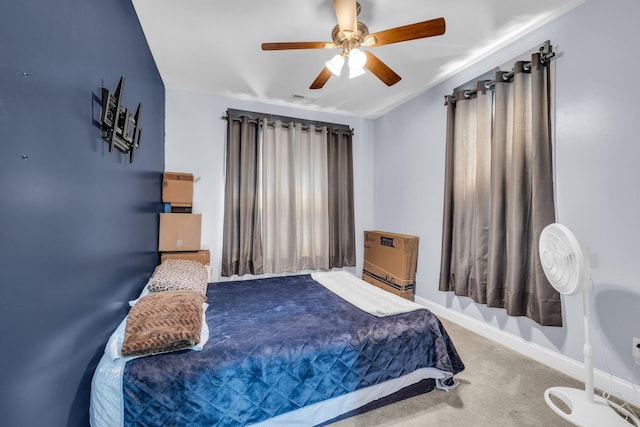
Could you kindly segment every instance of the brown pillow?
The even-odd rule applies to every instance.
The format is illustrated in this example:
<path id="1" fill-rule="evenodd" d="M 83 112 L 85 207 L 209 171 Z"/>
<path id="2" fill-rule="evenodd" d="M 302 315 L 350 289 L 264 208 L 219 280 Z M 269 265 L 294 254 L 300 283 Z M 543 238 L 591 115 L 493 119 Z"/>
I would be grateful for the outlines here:
<path id="1" fill-rule="evenodd" d="M 206 297 L 208 275 L 207 270 L 202 263 L 192 260 L 172 259 L 168 259 L 158 266 L 157 266 L 147 286 L 149 290 L 154 292 L 172 290 L 190 290 L 197 291 Z"/>
<path id="2" fill-rule="evenodd" d="M 140 356 L 189 348 L 197 344 L 200 340 L 203 317 L 203 304 L 206 300 L 204 296 L 194 291 L 165 291 L 167 292 L 151 293 L 141 297 L 131 309 L 127 317 L 124 339 L 121 352 L 122 356 Z"/>

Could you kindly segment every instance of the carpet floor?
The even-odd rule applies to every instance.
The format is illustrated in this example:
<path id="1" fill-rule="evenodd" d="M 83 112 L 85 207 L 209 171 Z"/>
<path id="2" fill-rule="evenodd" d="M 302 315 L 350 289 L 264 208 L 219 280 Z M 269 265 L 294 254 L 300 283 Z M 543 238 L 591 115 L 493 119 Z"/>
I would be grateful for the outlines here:
<path id="1" fill-rule="evenodd" d="M 583 384 L 557 371 L 448 321 L 442 320 L 467 368 L 455 377 L 460 385 L 450 393 L 435 389 L 431 392 L 411 398 L 356 416 L 333 423 L 330 427 L 414 427 L 448 425 L 459 427 L 517 427 L 560 427 L 572 425 L 553 412 L 545 403 L 544 392 L 549 387 L 561 386 L 583 388 Z"/>

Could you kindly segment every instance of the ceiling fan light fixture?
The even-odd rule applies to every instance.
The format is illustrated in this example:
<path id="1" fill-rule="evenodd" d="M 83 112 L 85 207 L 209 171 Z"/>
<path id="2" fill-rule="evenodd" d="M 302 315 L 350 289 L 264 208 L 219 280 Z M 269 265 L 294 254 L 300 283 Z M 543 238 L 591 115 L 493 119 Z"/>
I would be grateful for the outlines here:
<path id="1" fill-rule="evenodd" d="M 349 53 L 348 65 L 349 67 L 349 78 L 351 79 L 365 74 L 364 65 L 366 64 L 367 58 L 364 52 L 354 47 Z"/>
<path id="2" fill-rule="evenodd" d="M 349 53 L 349 61 L 348 61 L 350 69 L 361 69 L 365 66 L 367 59 L 366 54 L 359 49 L 354 47 Z"/>
<path id="3" fill-rule="evenodd" d="M 344 59 L 342 55 L 339 54 L 335 56 L 330 60 L 326 62 L 326 66 L 331 72 L 333 74 L 336 76 L 340 76 L 342 68 L 344 64 Z"/>
<path id="4" fill-rule="evenodd" d="M 350 67 L 349 70 L 349 78 L 352 79 L 354 78 L 362 75 L 365 74 L 365 69 L 361 67 L 362 68 L 354 68 Z"/>

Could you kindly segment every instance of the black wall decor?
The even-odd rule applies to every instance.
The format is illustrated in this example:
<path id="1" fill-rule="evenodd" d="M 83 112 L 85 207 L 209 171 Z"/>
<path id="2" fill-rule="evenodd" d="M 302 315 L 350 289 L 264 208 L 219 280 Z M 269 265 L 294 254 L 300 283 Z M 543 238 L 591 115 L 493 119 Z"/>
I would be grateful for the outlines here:
<path id="1" fill-rule="evenodd" d="M 128 154 L 130 163 L 133 161 L 134 149 L 138 149 L 140 140 L 141 130 L 139 126 L 139 122 L 141 110 L 141 105 L 139 102 L 135 115 L 132 115 L 129 109 L 125 108 L 121 103 L 122 95 L 124 84 L 124 77 L 121 77 L 114 96 L 108 89 L 102 87 L 102 108 L 101 121 L 102 137 L 109 145 L 109 152 L 112 152 L 114 146 L 123 153 Z"/>

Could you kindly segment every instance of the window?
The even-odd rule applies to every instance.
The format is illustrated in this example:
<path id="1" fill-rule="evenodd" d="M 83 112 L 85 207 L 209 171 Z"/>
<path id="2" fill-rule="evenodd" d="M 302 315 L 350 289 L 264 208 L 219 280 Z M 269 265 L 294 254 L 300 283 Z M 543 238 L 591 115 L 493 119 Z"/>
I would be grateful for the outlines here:
<path id="1" fill-rule="evenodd" d="M 351 130 L 347 126 L 306 121 L 284 117 L 229 110 L 226 167 L 225 210 L 222 276 L 291 272 L 355 265 L 355 239 L 354 232 L 352 144 Z"/>

